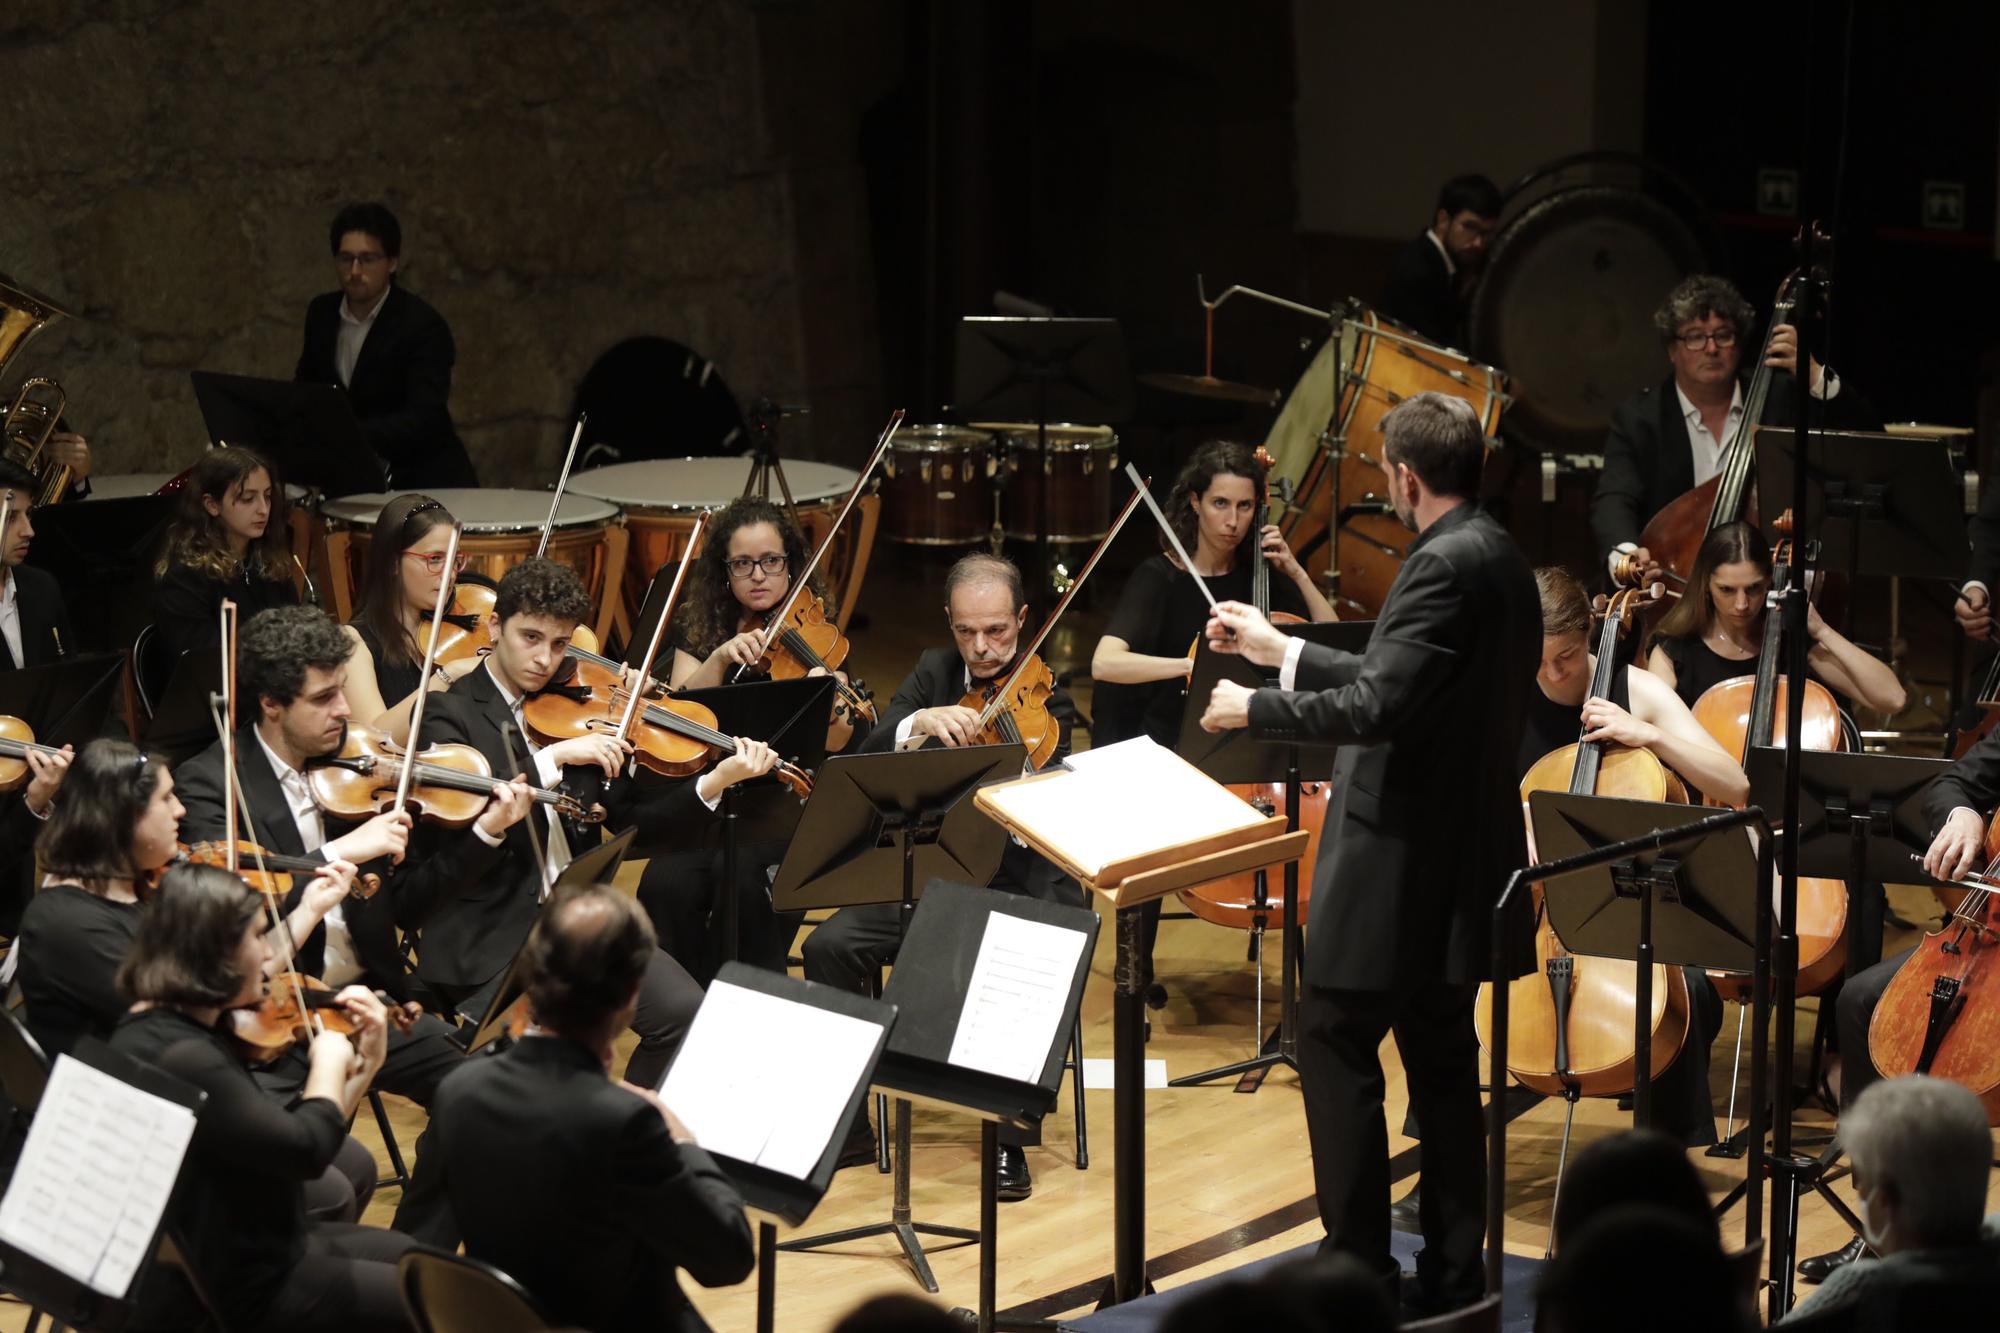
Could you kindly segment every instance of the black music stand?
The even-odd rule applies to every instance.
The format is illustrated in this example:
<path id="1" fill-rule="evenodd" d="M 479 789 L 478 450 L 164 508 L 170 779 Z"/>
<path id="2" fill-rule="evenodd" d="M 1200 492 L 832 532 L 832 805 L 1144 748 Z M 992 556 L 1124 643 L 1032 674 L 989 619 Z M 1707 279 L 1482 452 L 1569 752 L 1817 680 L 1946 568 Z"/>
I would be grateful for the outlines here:
<path id="1" fill-rule="evenodd" d="M 837 1169 L 841 1149 L 899 1016 L 892 1003 L 731 961 L 720 969 L 708 994 L 715 997 L 718 987 L 734 987 L 784 1002 L 801 1010 L 815 1009 L 872 1024 L 880 1032 L 862 1064 L 833 1075 L 850 1081 L 851 1094 L 810 1170 L 798 1177 L 764 1163 L 743 1160 L 712 1147 L 708 1151 L 750 1207 L 796 1226 L 802 1224 L 823 1198 Z M 788 1044 L 785 1030 L 738 1030 L 734 1023 L 716 1032 L 714 1043 L 693 1040 L 704 1022 L 726 1022 L 707 998 L 662 1080 L 660 1094 L 673 1106 L 676 1076 L 708 1081 L 729 1080 L 738 1071 L 753 1084 L 762 1070 L 799 1057 L 796 1039 Z M 775 1329 L 776 1255 L 779 1247 L 774 1224 L 760 1218 L 758 1236 L 758 1301 L 756 1326 L 760 1333 Z M 691 1048 L 714 1057 L 717 1067 L 686 1068 L 682 1060 Z"/>
<path id="2" fill-rule="evenodd" d="M 715 713 L 717 731 L 768 742 L 784 759 L 812 773 L 824 763 L 828 719 L 836 683 L 830 675 L 792 680 L 763 680 L 680 692 L 676 698 L 705 705 Z M 744 842 L 789 840 L 802 818 L 802 802 L 772 777 L 725 788 L 719 804 L 720 824 L 703 842 L 721 847 L 723 861 L 720 911 L 725 962 L 739 959 L 740 929 L 736 888 L 740 848 Z"/>
<path id="3" fill-rule="evenodd" d="M 212 444 L 250 446 L 276 465 L 283 480 L 339 496 L 381 492 L 388 486 L 386 467 L 367 445 L 347 391 L 336 385 L 193 370 L 189 376 Z"/>
<path id="4" fill-rule="evenodd" d="M 171 496 L 145 495 L 40 506 L 33 513 L 34 536 L 26 563 L 45 570 L 58 580 L 77 642 L 62 646 L 67 653 L 128 650 L 150 617 L 154 588 L 153 561 L 161 545 L 174 502 Z"/>
<path id="5" fill-rule="evenodd" d="M 1049 514 L 1050 492 L 1046 431 L 1049 423 L 1110 424 L 1127 421 L 1133 412 L 1134 391 L 1122 328 L 1116 319 L 968 316 L 960 320 L 955 350 L 954 400 L 957 413 L 966 420 L 1033 420 L 1037 425 L 1035 467 L 1044 469 L 1038 477 L 1036 516 L 1037 580 L 1033 596 L 1046 596 L 1050 587 Z"/>
<path id="6" fill-rule="evenodd" d="M 595 884 L 609 884 L 617 874 L 637 831 L 628 829 L 574 857 L 552 883 L 550 895 L 543 908 L 566 891 Z M 468 1053 L 475 1052 L 507 1035 L 510 1009 L 525 993 L 520 954 L 518 950 L 500 984 L 473 1026 L 466 1043 Z"/>
<path id="7" fill-rule="evenodd" d="M 28 723 L 40 743 L 58 747 L 68 744 L 79 750 L 90 741 L 104 735 L 111 704 L 123 681 L 123 656 L 114 652 L 69 657 L 55 663 L 0 672 L 0 714 L 17 717 Z"/>
<path id="8" fill-rule="evenodd" d="M 1043 1320 L 998 1320 L 994 1311 L 997 1282 L 997 1129 L 1003 1124 L 1027 1130 L 1039 1124 L 1056 1103 L 1064 1071 L 1066 1051 L 1088 977 L 1101 918 L 1090 908 L 1051 903 L 983 887 L 932 880 L 927 885 L 904 942 L 908 959 L 894 969 L 883 998 L 895 1005 L 899 1018 L 875 1077 L 875 1086 L 930 1103 L 972 1112 L 981 1119 L 979 1300 L 976 1311 L 957 1311 L 980 1330 L 1055 1327 Z M 1001 916 L 1071 931 L 1083 936 L 1073 968 L 1061 975 L 1045 974 L 1050 987 L 1061 986 L 1065 995 L 1057 1012 L 1035 1014 L 1045 1025 L 1029 1037 L 1037 1056 L 1034 1077 L 1024 1078 L 952 1062 L 990 922 Z M 1020 1014 L 1019 1001 L 990 986 L 979 998 L 982 1007 Z"/>
<path id="9" fill-rule="evenodd" d="M 780 912 L 899 902 L 899 940 L 907 938 L 921 883 L 939 880 L 985 885 L 998 870 L 1008 835 L 967 798 L 977 787 L 1020 776 L 1026 759 L 1025 745 L 917 749 L 832 757 L 816 777 L 813 791 L 773 885 L 773 907 Z M 916 1276 L 929 1292 L 938 1290 L 919 1236 L 927 1234 L 965 1241 L 978 1240 L 978 1232 L 913 1221 L 910 1200 L 910 1103 L 900 1097 L 895 1106 L 893 1203 L 890 1221 L 782 1243 L 781 1250 L 807 1250 L 875 1235 L 895 1235 Z"/>
<path id="10" fill-rule="evenodd" d="M 1212 779 L 1223 784 L 1284 783 L 1287 832 L 1299 829 L 1302 782 L 1330 780 L 1338 746 L 1293 743 L 1277 744 L 1255 740 L 1247 727 L 1210 734 L 1199 723 L 1216 683 L 1225 679 L 1252 689 L 1274 687 L 1276 678 L 1239 655 L 1213 652 L 1204 638 L 1198 642 L 1176 751 Z M 1299 862 L 1293 859 L 1283 864 L 1280 1021 L 1252 1059 L 1169 1080 L 1171 1086 L 1190 1086 L 1236 1076 L 1238 1092 L 1256 1093 L 1270 1067 L 1282 1063 L 1297 1073 L 1297 974 L 1300 963 Z M 1357 655 L 1365 652 L 1374 621 L 1280 624 L 1286 634 Z M 1267 869 L 1254 872 L 1258 902 L 1267 898 Z M 1257 981 L 1261 1016 L 1262 975 L 1260 951 Z"/>
<path id="11" fill-rule="evenodd" d="M 222 689 L 219 653 L 213 644 L 205 649 L 185 651 L 174 666 L 144 736 L 143 748 L 167 758 L 170 768 L 200 752 L 217 739 L 212 700 Z"/>
<path id="12" fill-rule="evenodd" d="M 1815 431 L 1809 438 L 1806 472 L 1807 513 L 1794 519 L 1793 532 L 1818 540 L 1815 568 L 1903 577 L 1933 577 L 1955 581 L 1965 574 L 1963 497 L 1944 442 L 1873 433 Z M 1781 513 L 1791 507 L 1795 486 L 1796 433 L 1792 427 L 1758 427 L 1755 433 L 1761 523 L 1768 536 Z"/>

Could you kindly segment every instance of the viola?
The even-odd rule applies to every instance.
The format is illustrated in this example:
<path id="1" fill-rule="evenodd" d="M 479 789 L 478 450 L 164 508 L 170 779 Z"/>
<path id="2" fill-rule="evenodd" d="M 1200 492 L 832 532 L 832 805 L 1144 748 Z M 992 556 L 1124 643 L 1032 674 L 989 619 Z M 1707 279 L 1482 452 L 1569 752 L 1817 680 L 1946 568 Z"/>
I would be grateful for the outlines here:
<path id="1" fill-rule="evenodd" d="M 254 1063 L 269 1063 L 297 1042 L 308 1041 L 320 1030 L 352 1036 L 358 1024 L 339 1001 L 333 988 L 318 978 L 290 971 L 276 974 L 267 980 L 264 997 L 256 1005 L 230 1011 L 231 1035 Z M 389 1022 L 401 1032 L 409 1033 L 415 1017 L 384 992 L 375 992 L 387 1007 Z"/>
<path id="2" fill-rule="evenodd" d="M 1615 1096 L 1634 1090 L 1637 1069 L 1636 1020 L 1637 964 L 1629 961 L 1571 955 L 1553 929 L 1538 885 L 1534 886 L 1538 971 L 1510 982 L 1509 1070 L 1523 1086 L 1550 1096 Z M 1687 801 L 1686 786 L 1650 751 L 1579 739 L 1537 760 L 1521 783 L 1524 814 L 1532 790 L 1557 790 L 1652 801 Z M 1691 1006 L 1682 969 L 1655 965 L 1652 980 L 1652 1077 L 1659 1077 L 1676 1057 L 1687 1036 Z M 1620 638 L 1640 611 L 1664 594 L 1657 584 L 1649 590 L 1620 589 L 1606 605 L 1588 697 L 1610 698 L 1619 660 Z M 1481 1043 L 1491 1049 L 1491 983 L 1481 985 L 1474 1025 Z"/>
<path id="3" fill-rule="evenodd" d="M 406 766 L 403 746 L 374 729 L 350 725 L 339 751 L 311 760 L 306 773 L 315 801 L 326 815 L 356 823 L 397 807 L 397 788 L 406 767 L 410 769 L 408 800 L 412 815 L 451 828 L 464 828 L 479 817 L 490 797 L 507 783 L 493 777 L 484 755 L 470 745 L 451 742 L 418 749 Z M 565 817 L 584 823 L 600 823 L 604 817 L 602 810 L 588 809 L 566 792 L 532 786 L 531 793 L 536 802 L 553 807 Z"/>
<path id="4" fill-rule="evenodd" d="M 1055 687 L 1053 672 L 1032 652 L 1025 655 L 1008 675 L 983 686 L 976 686 L 962 698 L 959 705 L 981 713 L 980 727 L 973 744 L 1024 744 L 1028 751 L 1028 763 L 1037 770 L 1047 765 L 1062 739 L 1060 722 L 1048 711 Z"/>
<path id="5" fill-rule="evenodd" d="M 1868 1055 L 1885 1078 L 1918 1072 L 1960 1083 L 1980 1097 L 1992 1124 L 2000 1124 L 2000 958 L 2000 814 L 1988 822 L 1983 841 L 1984 867 L 1958 881 L 1965 893 L 1938 930 L 1927 935 L 1887 986 L 1869 1024 Z"/>
<path id="6" fill-rule="evenodd" d="M 767 621 L 764 653 L 756 666 L 772 680 L 801 679 L 818 671 L 836 678 L 834 706 L 836 717 L 852 725 L 864 720 L 871 726 L 878 718 L 872 694 L 858 678 L 841 679 L 837 673 L 849 654 L 849 642 L 837 625 L 827 618 L 823 599 L 808 588 L 787 606 L 782 620 Z"/>
<path id="7" fill-rule="evenodd" d="M 250 841 L 238 839 L 234 844 L 234 860 L 231 844 L 220 840 L 181 846 L 173 864 L 194 864 L 234 870 L 248 886 L 268 896 L 280 899 L 289 894 L 294 884 L 294 875 L 317 876 L 325 867 L 325 863 L 314 859 L 271 852 Z M 349 899 L 364 900 L 373 896 L 381 887 L 381 878 L 377 873 L 358 874 L 348 894 Z"/>
<path id="8" fill-rule="evenodd" d="M 0 715 L 0 794 L 20 790 L 29 781 L 30 773 L 27 758 L 28 753 L 62 754 L 61 748 L 37 743 L 32 728 L 23 719 L 9 715 Z"/>

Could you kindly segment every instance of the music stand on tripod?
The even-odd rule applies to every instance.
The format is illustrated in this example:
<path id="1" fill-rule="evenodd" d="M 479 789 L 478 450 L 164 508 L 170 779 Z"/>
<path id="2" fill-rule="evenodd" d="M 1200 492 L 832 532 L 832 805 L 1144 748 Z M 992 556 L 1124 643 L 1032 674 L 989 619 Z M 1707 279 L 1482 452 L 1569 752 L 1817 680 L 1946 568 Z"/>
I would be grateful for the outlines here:
<path id="1" fill-rule="evenodd" d="M 775 911 L 899 903 L 898 941 L 906 936 L 921 886 L 937 879 L 984 887 L 998 870 L 1007 836 L 966 798 L 983 785 L 1019 776 L 1027 756 L 1023 744 L 952 748 L 936 747 L 833 757 L 822 767 L 772 888 Z M 899 1097 L 895 1105 L 893 1201 L 890 1220 L 784 1242 L 781 1250 L 807 1251 L 878 1235 L 894 1235 L 919 1281 L 930 1293 L 939 1290 L 919 1236 L 928 1235 L 969 1242 L 979 1239 L 979 1231 L 914 1221 L 910 1203 L 910 1102 Z"/>
<path id="2" fill-rule="evenodd" d="M 1254 740 L 1246 727 L 1211 734 L 1199 724 L 1216 683 L 1226 679 L 1254 690 L 1274 684 L 1263 669 L 1239 655 L 1214 652 L 1203 639 L 1198 644 L 1176 751 L 1211 779 L 1222 784 L 1283 784 L 1287 832 L 1299 829 L 1303 782 L 1330 780 L 1337 747 L 1329 745 L 1275 744 Z M 1256 1093 L 1268 1069 L 1280 1063 L 1297 1072 L 1297 1017 L 1300 923 L 1298 912 L 1302 872 L 1299 860 L 1284 861 L 1281 913 L 1281 985 L 1279 1022 L 1253 1058 L 1170 1080 L 1170 1086 L 1190 1086 L 1236 1076 L 1238 1092 Z M 1296 637 L 1354 654 L 1365 651 L 1374 621 L 1282 625 L 1278 628 Z M 1268 869 L 1254 871 L 1257 907 L 1267 902 Z M 1257 977 L 1258 1012 L 1261 1029 L 1262 963 L 1260 950 Z"/>
<path id="3" fill-rule="evenodd" d="M 1121 326 L 1115 319 L 967 316 L 960 321 L 955 353 L 954 392 L 956 411 L 967 420 L 1033 420 L 1036 424 L 1036 539 L 1036 597 L 1048 595 L 1051 585 L 1049 505 L 1053 479 L 1047 445 L 1047 426 L 1052 422 L 1099 425 L 1125 422 L 1132 413 L 1135 394 Z"/>
<path id="4" fill-rule="evenodd" d="M 248 446 L 265 455 L 278 469 L 285 481 L 316 488 L 331 497 L 383 491 L 387 469 L 367 444 L 347 391 L 336 385 L 193 370 L 189 377 L 212 444 Z"/>

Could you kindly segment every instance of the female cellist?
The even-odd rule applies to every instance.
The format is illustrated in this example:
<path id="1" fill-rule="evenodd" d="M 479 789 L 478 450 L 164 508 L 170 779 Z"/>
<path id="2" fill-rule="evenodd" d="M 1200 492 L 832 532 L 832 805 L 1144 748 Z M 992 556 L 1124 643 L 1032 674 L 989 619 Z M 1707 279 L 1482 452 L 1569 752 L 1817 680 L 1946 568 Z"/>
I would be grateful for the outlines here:
<path id="1" fill-rule="evenodd" d="M 1180 471 L 1163 509 L 1195 567 L 1184 571 L 1161 536 L 1161 552 L 1142 561 L 1127 580 L 1109 622 L 1092 655 L 1089 673 L 1098 684 L 1091 744 L 1101 746 L 1142 734 L 1171 749 L 1176 745 L 1185 703 L 1184 687 L 1193 666 L 1193 645 L 1207 624 L 1211 607 L 1189 575 L 1200 578 L 1217 601 L 1252 602 L 1253 560 L 1264 559 L 1280 577 L 1270 580 L 1270 610 L 1324 622 L 1336 619 L 1333 608 L 1298 562 L 1275 524 L 1259 525 L 1258 507 L 1266 476 L 1249 448 L 1233 441 L 1211 441 L 1199 447 Z M 1146 904 L 1146 953 L 1157 933 L 1160 904 Z"/>
<path id="2" fill-rule="evenodd" d="M 405 731 L 423 657 L 423 638 L 440 594 L 463 569 L 467 557 L 458 556 L 456 571 L 444 569 L 446 546 L 454 518 L 439 501 L 417 493 L 394 496 L 382 507 L 371 537 L 354 619 L 345 631 L 356 648 L 349 662 L 344 689 L 355 721 L 396 735 Z M 470 655 L 442 665 L 433 672 L 432 689 L 478 667 L 479 657 Z"/>
<path id="3" fill-rule="evenodd" d="M 416 1243 L 400 1232 L 306 1219 L 304 1185 L 329 1166 L 347 1139 L 346 1128 L 385 1056 L 386 1010 L 365 987 L 348 987 L 336 997 L 354 1035 L 324 1030 L 310 1040 L 310 1071 L 299 1099 L 282 1106 L 259 1088 L 222 1023 L 229 1010 L 259 1003 L 276 950 L 262 896 L 224 869 L 186 864 L 167 871 L 118 974 L 119 987 L 134 1003 L 110 1039 L 112 1048 L 186 1081 L 207 1094 L 168 1215 L 195 1271 L 207 1276 L 226 1326 L 242 1330 L 403 1330 L 410 1327 L 396 1279 L 396 1261 Z"/>
<path id="4" fill-rule="evenodd" d="M 248 448 L 224 447 L 208 451 L 192 470 L 181 493 L 154 576 L 159 580 L 153 622 L 168 661 L 189 650 L 212 650 L 217 640 L 218 612 L 224 598 L 236 601 L 243 621 L 269 606 L 297 604 L 287 537 L 284 491 L 272 466 Z"/>

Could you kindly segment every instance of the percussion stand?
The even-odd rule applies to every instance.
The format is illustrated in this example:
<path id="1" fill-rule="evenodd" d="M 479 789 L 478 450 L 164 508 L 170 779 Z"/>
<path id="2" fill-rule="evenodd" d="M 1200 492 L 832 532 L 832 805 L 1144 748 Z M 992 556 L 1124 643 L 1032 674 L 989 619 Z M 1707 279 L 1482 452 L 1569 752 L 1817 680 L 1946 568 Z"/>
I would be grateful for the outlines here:
<path id="1" fill-rule="evenodd" d="M 778 445 L 778 426 L 783 417 L 809 415 L 809 407 L 777 404 L 768 397 L 761 397 L 752 404 L 749 423 L 751 428 L 749 452 L 751 464 L 742 495 L 769 499 L 771 483 L 775 479 L 783 501 L 783 506 L 795 529 L 802 531 L 795 503 L 784 472 Z"/>

